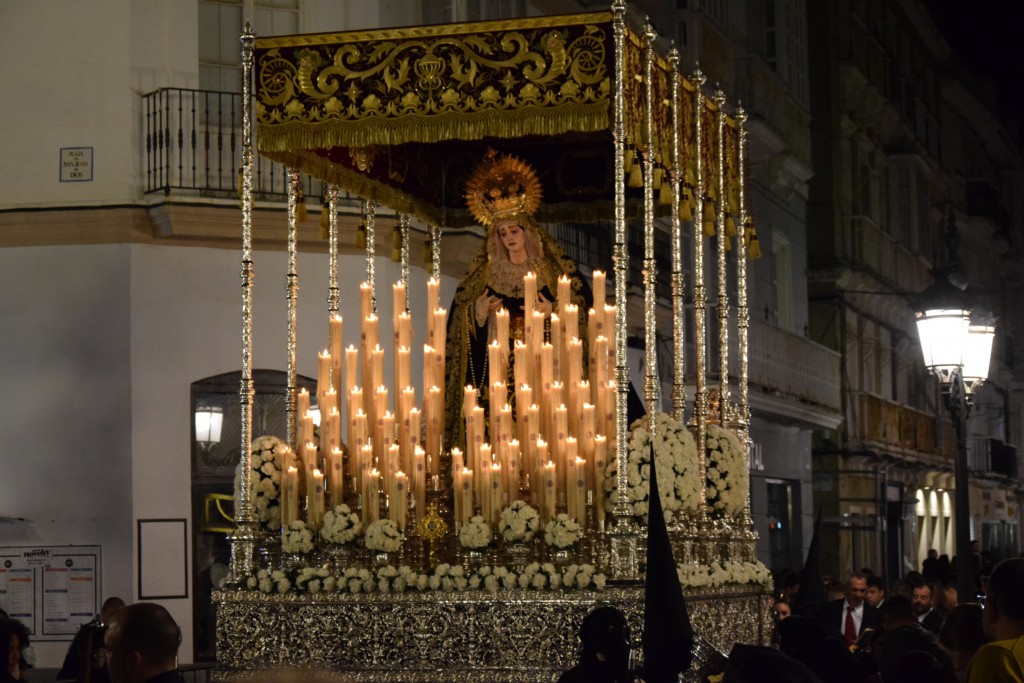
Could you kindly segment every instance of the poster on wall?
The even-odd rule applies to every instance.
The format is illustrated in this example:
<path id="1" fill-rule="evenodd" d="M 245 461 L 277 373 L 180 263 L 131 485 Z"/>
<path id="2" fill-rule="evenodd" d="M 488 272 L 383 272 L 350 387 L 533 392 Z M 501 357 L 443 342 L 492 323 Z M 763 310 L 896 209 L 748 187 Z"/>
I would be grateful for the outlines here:
<path id="1" fill-rule="evenodd" d="M 101 546 L 38 546 L 34 547 L 0 547 L 0 605 L 11 617 L 24 623 L 35 640 L 70 640 L 83 622 L 88 622 L 100 609 L 100 594 Z"/>

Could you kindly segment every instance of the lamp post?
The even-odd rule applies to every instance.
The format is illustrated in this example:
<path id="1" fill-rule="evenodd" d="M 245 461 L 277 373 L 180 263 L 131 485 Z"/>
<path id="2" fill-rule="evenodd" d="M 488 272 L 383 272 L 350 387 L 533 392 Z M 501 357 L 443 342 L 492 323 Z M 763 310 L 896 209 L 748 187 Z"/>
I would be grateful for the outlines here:
<path id="1" fill-rule="evenodd" d="M 959 602 L 971 601 L 976 593 L 973 577 L 970 547 L 969 475 L 967 461 L 966 429 L 974 391 L 987 378 L 995 327 L 990 319 L 982 319 L 977 313 L 972 323 L 972 311 L 965 292 L 966 282 L 957 259 L 958 239 L 955 220 L 951 209 L 948 218 L 947 246 L 949 263 L 933 270 L 934 283 L 920 297 L 917 303 L 916 319 L 925 366 L 938 377 L 944 402 L 954 426 L 956 437 L 954 506 L 956 553 L 955 569 Z"/>

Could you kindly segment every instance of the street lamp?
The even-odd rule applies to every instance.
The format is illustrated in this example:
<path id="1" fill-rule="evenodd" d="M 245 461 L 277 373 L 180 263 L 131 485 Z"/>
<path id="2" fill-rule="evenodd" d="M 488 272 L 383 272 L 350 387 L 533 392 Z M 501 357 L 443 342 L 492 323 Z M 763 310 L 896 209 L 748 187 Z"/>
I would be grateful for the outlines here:
<path id="1" fill-rule="evenodd" d="M 221 407 L 203 406 L 196 409 L 194 416 L 195 424 L 196 440 L 202 449 L 208 449 L 220 442 L 223 422 L 223 411 Z"/>
<path id="2" fill-rule="evenodd" d="M 917 323 L 925 366 L 938 377 L 944 401 L 954 426 L 956 437 L 956 453 L 954 467 L 955 490 L 954 497 L 956 551 L 955 569 L 959 602 L 971 601 L 976 595 L 970 549 L 970 516 L 966 429 L 974 391 L 987 378 L 995 329 L 990 316 L 982 317 L 976 313 L 972 323 L 972 311 L 964 291 L 966 284 L 956 260 L 958 243 L 955 220 L 950 209 L 947 237 L 949 264 L 933 270 L 934 284 L 923 293 L 917 303 Z"/>

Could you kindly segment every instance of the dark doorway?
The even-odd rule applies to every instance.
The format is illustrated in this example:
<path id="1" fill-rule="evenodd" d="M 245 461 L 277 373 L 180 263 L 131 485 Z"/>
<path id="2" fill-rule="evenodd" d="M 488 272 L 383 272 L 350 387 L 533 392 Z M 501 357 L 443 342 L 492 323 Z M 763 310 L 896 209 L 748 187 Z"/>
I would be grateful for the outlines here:
<path id="1" fill-rule="evenodd" d="M 241 450 L 241 416 L 239 398 L 240 372 L 231 372 L 197 381 L 191 384 L 191 417 L 200 409 L 218 409 L 223 418 L 219 442 L 198 442 L 195 420 L 190 420 L 192 476 L 193 583 L 195 587 L 193 603 L 193 657 L 195 662 L 213 662 L 216 658 L 216 618 L 211 599 L 212 591 L 221 586 L 227 577 L 230 558 L 230 544 L 228 536 L 234 529 L 234 483 Z M 253 374 L 254 392 L 252 436 L 273 435 L 286 440 L 286 412 L 287 376 L 285 372 L 273 370 L 255 370 Z M 300 376 L 296 384 L 315 393 L 316 381 Z"/>

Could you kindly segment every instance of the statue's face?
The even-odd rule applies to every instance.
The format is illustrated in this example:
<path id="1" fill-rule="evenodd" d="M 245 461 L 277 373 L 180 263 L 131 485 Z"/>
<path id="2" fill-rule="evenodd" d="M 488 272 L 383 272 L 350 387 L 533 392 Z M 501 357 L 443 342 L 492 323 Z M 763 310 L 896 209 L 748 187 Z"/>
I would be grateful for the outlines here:
<path id="1" fill-rule="evenodd" d="M 508 251 L 510 255 L 519 253 L 525 250 L 526 242 L 526 236 L 525 232 L 518 222 L 514 220 L 505 220 L 496 224 L 495 229 L 504 246 Z"/>

